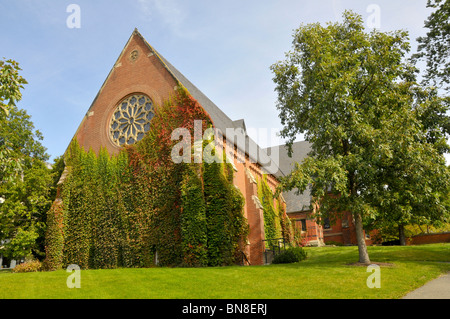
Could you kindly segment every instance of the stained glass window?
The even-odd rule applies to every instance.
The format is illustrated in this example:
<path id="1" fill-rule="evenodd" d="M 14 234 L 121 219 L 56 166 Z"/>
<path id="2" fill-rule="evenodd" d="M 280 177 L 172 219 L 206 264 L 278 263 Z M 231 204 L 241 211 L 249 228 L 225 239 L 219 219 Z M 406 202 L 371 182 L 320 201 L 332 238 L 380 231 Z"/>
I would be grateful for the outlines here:
<path id="1" fill-rule="evenodd" d="M 128 97 L 121 101 L 114 112 L 110 122 L 110 136 L 115 145 L 121 146 L 125 144 L 131 145 L 142 139 L 147 131 L 150 129 L 150 122 L 154 115 L 153 103 L 147 95 L 137 94 Z"/>

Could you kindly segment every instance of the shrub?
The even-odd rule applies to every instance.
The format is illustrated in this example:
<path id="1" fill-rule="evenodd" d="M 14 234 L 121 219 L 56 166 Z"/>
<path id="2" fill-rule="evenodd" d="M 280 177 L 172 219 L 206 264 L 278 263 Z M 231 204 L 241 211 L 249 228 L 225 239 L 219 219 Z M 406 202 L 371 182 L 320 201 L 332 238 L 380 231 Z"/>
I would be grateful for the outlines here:
<path id="1" fill-rule="evenodd" d="M 276 264 L 283 263 L 292 263 L 299 262 L 305 259 L 306 259 L 307 255 L 306 251 L 303 248 L 299 247 L 292 247 L 290 248 L 289 248 L 283 252 L 275 256 L 272 263 Z"/>
<path id="2" fill-rule="evenodd" d="M 36 272 L 41 271 L 42 267 L 42 266 L 41 262 L 37 260 L 32 260 L 34 261 L 30 261 L 17 265 L 13 270 L 12 268 L 12 272 L 17 273 L 32 272 Z"/>

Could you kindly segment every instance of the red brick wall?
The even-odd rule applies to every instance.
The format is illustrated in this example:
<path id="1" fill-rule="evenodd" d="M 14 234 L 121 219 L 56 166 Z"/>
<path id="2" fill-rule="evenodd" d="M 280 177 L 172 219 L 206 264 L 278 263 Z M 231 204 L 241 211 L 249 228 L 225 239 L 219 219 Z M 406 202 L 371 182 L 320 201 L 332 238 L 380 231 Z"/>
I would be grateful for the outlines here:
<path id="1" fill-rule="evenodd" d="M 414 236 L 408 239 L 407 242 L 408 245 L 418 245 L 422 244 L 439 243 L 449 243 L 450 241 L 450 232 L 443 232 L 445 233 L 427 234 Z"/>
<path id="2" fill-rule="evenodd" d="M 142 93 L 148 95 L 156 106 L 172 96 L 175 88 L 178 84 L 171 74 L 149 48 L 140 35 L 133 34 L 99 92 L 79 127 L 75 135 L 80 145 L 86 150 L 93 149 L 97 154 L 101 147 L 106 147 L 110 154 L 116 154 L 120 148 L 113 144 L 109 137 L 109 121 L 118 104 L 127 96 L 134 93 Z M 248 242 L 245 252 L 252 265 L 263 264 L 263 251 L 264 227 L 263 212 L 255 203 L 252 196 L 257 196 L 257 186 L 246 174 L 247 169 L 257 178 L 261 178 L 261 168 L 259 164 L 250 162 L 249 158 L 235 149 L 234 154 L 234 163 L 237 169 L 234 179 L 234 183 L 241 191 L 245 198 L 244 215 L 247 219 L 250 227 Z M 269 183 L 274 190 L 278 182 L 274 176 L 268 176 Z M 135 61 L 130 58 L 131 52 L 138 50 L 138 57 Z"/>
<path id="3" fill-rule="evenodd" d="M 326 243 L 337 242 L 346 245 L 357 245 L 355 226 L 350 213 L 344 213 L 342 217 L 337 219 L 333 224 L 331 224 L 329 229 L 326 229 L 310 217 L 311 211 L 307 212 L 291 213 L 288 217 L 296 222 L 298 227 L 302 226 L 298 220 L 306 219 L 307 232 L 305 233 L 306 237 L 306 241 L 317 240 L 321 241 L 326 244 Z M 376 231 L 370 232 L 370 237 L 366 237 L 366 244 L 371 245 L 375 242 L 373 241 Z"/>
<path id="4" fill-rule="evenodd" d="M 354 226 L 351 218 L 351 214 L 345 212 L 342 217 L 343 218 L 338 218 L 335 222 L 331 224 L 329 229 L 324 229 L 324 239 L 325 243 L 333 241 L 338 242 L 344 244 L 357 244 Z"/>
<path id="5" fill-rule="evenodd" d="M 97 153 L 102 146 L 107 148 L 110 153 L 114 154 L 118 152 L 119 148 L 112 143 L 109 137 L 109 122 L 113 112 L 120 101 L 125 97 L 133 93 L 143 93 L 149 96 L 156 105 L 160 104 L 174 93 L 174 89 L 177 84 L 175 80 L 160 61 L 151 51 L 141 37 L 137 35 L 133 35 L 116 63 L 83 120 L 76 134 L 79 143 L 87 150 L 91 148 Z M 130 55 L 133 50 L 138 50 L 138 58 L 134 61 L 130 60 Z"/>
<path id="6" fill-rule="evenodd" d="M 356 232 L 355 227 L 351 213 L 347 212 L 340 218 L 336 219 L 335 223 L 331 225 L 331 229 L 324 229 L 324 239 L 325 243 L 333 241 L 341 243 L 347 245 L 357 245 Z M 376 233 L 376 231 L 372 231 L 368 233 L 364 232 L 364 234 L 366 241 L 366 245 L 370 245 L 374 244 L 374 236 Z"/>
<path id="7" fill-rule="evenodd" d="M 306 242 L 314 241 L 318 241 L 322 244 L 324 240 L 323 234 L 323 227 L 314 221 L 316 220 L 311 219 L 311 212 L 310 211 L 306 212 L 301 212 L 289 214 L 289 218 L 295 223 L 294 227 L 297 227 L 298 230 L 301 230 L 302 224 L 301 220 L 305 219 L 306 227 L 306 231 L 302 232 L 302 236 L 306 236 L 305 237 Z"/>
<path id="8" fill-rule="evenodd" d="M 246 163 L 245 169 L 249 171 L 244 170 L 245 178 L 245 188 L 243 193 L 245 197 L 246 204 L 247 218 L 249 226 L 249 231 L 248 240 L 250 245 L 249 250 L 250 263 L 253 265 L 259 265 L 263 264 L 263 254 L 264 248 L 262 240 L 265 238 L 264 227 L 264 218 L 263 211 L 257 202 L 256 198 L 258 194 L 257 189 L 257 185 L 249 174 L 252 173 L 251 164 Z"/>

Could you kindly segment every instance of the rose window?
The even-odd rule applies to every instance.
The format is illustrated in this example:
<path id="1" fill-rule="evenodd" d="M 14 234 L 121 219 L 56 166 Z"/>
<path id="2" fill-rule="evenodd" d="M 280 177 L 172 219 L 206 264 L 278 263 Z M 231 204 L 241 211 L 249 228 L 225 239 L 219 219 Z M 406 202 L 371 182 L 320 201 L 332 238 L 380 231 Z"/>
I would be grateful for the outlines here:
<path id="1" fill-rule="evenodd" d="M 121 146 L 125 144 L 131 145 L 143 138 L 145 134 L 150 128 L 150 122 L 154 115 L 153 104 L 149 97 L 145 95 L 132 95 L 120 102 L 115 111 L 111 119 L 110 126 L 110 136 L 115 145 Z"/>

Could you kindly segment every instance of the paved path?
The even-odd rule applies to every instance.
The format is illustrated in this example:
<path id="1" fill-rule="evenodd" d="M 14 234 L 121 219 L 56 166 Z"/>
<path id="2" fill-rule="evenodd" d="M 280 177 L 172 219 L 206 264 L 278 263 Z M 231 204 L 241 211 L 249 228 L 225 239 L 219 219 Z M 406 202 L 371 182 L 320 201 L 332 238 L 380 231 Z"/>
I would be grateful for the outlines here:
<path id="1" fill-rule="evenodd" d="M 423 286 L 409 293 L 401 299 L 450 299 L 450 272 L 445 275 L 441 275 L 441 276 L 427 283 Z"/>

